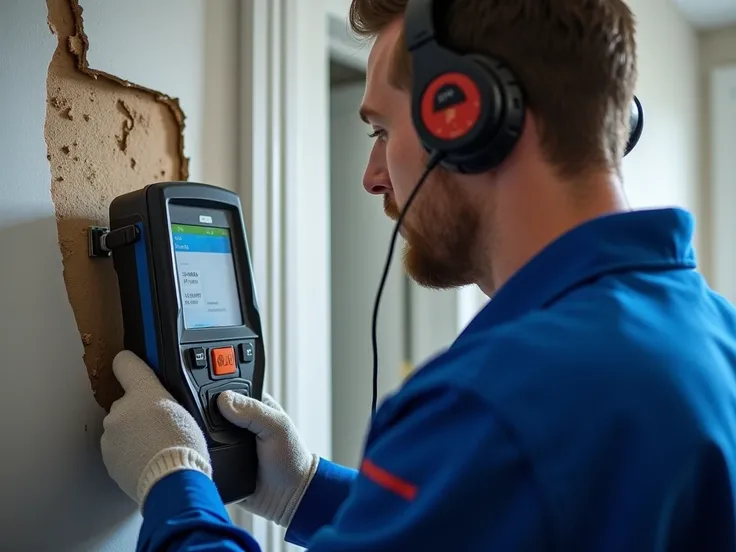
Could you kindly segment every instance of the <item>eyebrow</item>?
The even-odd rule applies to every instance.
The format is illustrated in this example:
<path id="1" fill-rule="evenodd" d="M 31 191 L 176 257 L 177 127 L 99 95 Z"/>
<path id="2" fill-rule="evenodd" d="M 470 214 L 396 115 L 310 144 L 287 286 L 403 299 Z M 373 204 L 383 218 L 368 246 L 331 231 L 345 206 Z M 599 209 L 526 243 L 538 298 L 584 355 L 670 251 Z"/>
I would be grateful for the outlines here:
<path id="1" fill-rule="evenodd" d="M 381 118 L 380 114 L 375 110 L 369 107 L 362 105 L 359 110 L 359 116 L 362 121 L 367 124 L 370 124 L 369 118 Z"/>

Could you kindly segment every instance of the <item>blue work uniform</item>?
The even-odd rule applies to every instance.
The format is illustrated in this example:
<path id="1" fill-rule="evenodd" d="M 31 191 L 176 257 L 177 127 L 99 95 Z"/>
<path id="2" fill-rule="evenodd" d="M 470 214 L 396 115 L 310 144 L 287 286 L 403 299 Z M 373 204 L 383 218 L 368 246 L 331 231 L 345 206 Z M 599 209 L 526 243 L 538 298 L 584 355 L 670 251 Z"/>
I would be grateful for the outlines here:
<path id="1" fill-rule="evenodd" d="M 384 402 L 372 423 L 359 471 L 350 470 L 322 459 L 285 538 L 314 552 L 439 550 L 446 551 L 684 551 L 733 552 L 736 548 L 736 378 L 736 314 L 732 305 L 710 289 L 698 271 L 692 246 L 693 219 L 681 209 L 658 209 L 609 215 L 585 223 L 557 239 L 514 275 L 450 346 L 409 378 L 398 392 Z M 178 472 L 156 483 L 145 504 L 139 551 L 259 551 L 251 536 L 231 524 L 211 480 L 196 472 Z"/>

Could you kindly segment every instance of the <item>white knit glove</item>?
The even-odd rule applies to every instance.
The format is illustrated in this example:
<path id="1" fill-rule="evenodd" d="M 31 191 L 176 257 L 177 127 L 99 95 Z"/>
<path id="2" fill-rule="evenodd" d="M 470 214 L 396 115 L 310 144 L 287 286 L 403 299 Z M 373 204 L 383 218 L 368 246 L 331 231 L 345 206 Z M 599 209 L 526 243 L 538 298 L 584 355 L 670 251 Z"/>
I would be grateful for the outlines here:
<path id="1" fill-rule="evenodd" d="M 288 527 L 295 512 L 316 472 L 319 460 L 318 456 L 309 452 L 299 435 L 292 421 L 279 404 L 270 396 L 264 393 L 263 402 L 231 391 L 226 391 L 218 396 L 217 402 L 222 415 L 233 424 L 251 431 L 256 435 L 258 462 L 259 464 L 255 492 L 240 503 L 247 511 L 273 522 L 283 527 Z"/>
<path id="2" fill-rule="evenodd" d="M 113 363 L 113 371 L 125 392 L 123 397 L 113 404 L 103 423 L 104 431 L 101 440 L 102 455 L 109 474 L 126 494 L 141 505 L 154 484 L 167 475 L 178 470 L 191 469 L 200 471 L 211 477 L 212 471 L 205 438 L 195 420 L 164 388 L 148 365 L 130 351 L 123 351 L 116 356 Z"/>

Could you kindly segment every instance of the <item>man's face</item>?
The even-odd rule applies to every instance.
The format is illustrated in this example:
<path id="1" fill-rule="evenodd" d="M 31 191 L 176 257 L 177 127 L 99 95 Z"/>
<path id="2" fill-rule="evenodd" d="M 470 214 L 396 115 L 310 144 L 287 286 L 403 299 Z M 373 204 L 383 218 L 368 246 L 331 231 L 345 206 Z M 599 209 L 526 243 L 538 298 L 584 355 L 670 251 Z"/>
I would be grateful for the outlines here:
<path id="1" fill-rule="evenodd" d="M 404 264 L 408 274 L 421 285 L 437 288 L 456 287 L 476 282 L 478 268 L 476 255 L 480 216 L 457 177 L 441 168 L 435 168 L 421 188 L 406 213 L 401 232 L 406 242 L 404 253 Z M 425 169 L 429 157 L 420 143 L 411 118 L 411 102 L 409 93 L 392 86 L 390 76 L 394 47 L 400 34 L 402 21 L 397 21 L 377 37 L 368 61 L 366 88 L 360 115 L 372 127 L 375 141 L 364 176 L 364 187 L 370 193 L 384 196 L 384 210 L 391 219 L 396 220 Z"/>

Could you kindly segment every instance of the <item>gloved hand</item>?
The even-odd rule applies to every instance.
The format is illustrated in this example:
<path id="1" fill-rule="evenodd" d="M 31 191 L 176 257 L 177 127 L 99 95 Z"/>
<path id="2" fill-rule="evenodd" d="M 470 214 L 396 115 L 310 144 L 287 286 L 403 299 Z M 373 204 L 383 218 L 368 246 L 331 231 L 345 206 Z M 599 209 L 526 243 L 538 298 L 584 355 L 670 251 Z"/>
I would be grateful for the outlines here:
<path id="1" fill-rule="evenodd" d="M 292 421 L 279 404 L 269 394 L 264 394 L 262 402 L 231 391 L 225 391 L 218 396 L 217 403 L 222 414 L 229 422 L 255 433 L 259 465 L 255 492 L 240 503 L 247 511 L 287 528 L 317 469 L 319 457 L 309 451 L 301 439 Z"/>
<path id="2" fill-rule="evenodd" d="M 144 503 L 147 494 L 156 482 L 174 471 L 188 469 L 199 470 L 211 478 L 212 470 L 205 438 L 195 420 L 164 388 L 149 366 L 132 352 L 124 351 L 115 356 L 113 370 L 124 391 L 124 396 L 115 402 L 103 422 L 104 431 L 101 440 L 102 455 L 109 474 L 121 488 L 128 495 L 140 505 Z"/>

